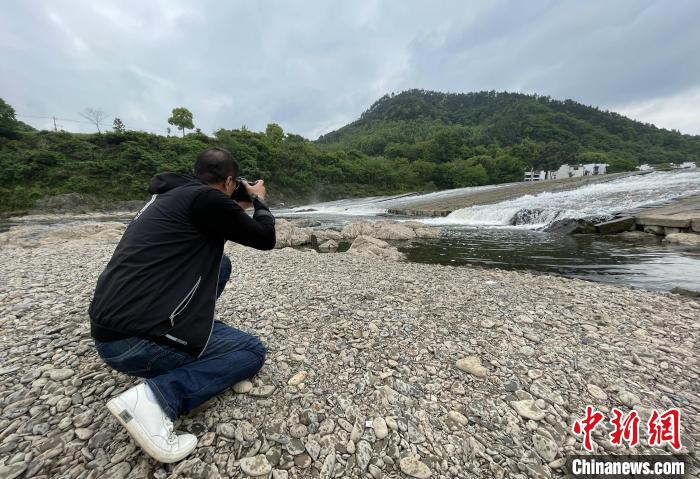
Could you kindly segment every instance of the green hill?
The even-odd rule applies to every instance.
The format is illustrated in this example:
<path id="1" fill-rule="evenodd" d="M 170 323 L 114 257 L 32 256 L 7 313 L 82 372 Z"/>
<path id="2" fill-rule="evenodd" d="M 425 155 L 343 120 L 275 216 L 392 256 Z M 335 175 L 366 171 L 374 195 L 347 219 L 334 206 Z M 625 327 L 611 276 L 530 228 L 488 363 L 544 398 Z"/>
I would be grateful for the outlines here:
<path id="1" fill-rule="evenodd" d="M 319 138 L 318 143 L 329 148 L 356 149 L 369 155 L 381 155 L 391 158 L 403 157 L 413 161 L 440 163 L 470 160 L 474 165 L 481 164 L 488 170 L 489 162 L 501 158 L 514 158 L 527 167 L 552 169 L 564 163 L 602 161 L 611 163 L 613 171 L 631 169 L 642 163 L 654 164 L 700 160 L 700 137 L 687 135 L 631 120 L 619 114 L 583 105 L 571 100 L 559 101 L 543 96 L 512 93 L 485 92 L 458 94 L 411 90 L 394 95 L 386 95 L 377 101 L 354 122 Z"/>
<path id="2" fill-rule="evenodd" d="M 26 211 L 44 196 L 75 192 L 90 195 L 105 202 L 145 198 L 149 177 L 161 171 L 189 172 L 197 152 L 214 145 L 229 149 L 240 162 L 243 174 L 249 178 L 265 178 L 272 201 L 291 203 L 471 186 L 522 180 L 525 168 L 552 169 L 564 163 L 604 161 L 611 165 L 610 171 L 632 170 L 640 163 L 661 163 L 700 160 L 700 137 L 684 135 L 635 122 L 617 114 L 605 112 L 570 101 L 557 101 L 544 97 L 494 92 L 447 94 L 414 90 L 381 98 L 356 121 L 313 142 L 294 134 L 286 133 L 276 124 L 268 125 L 265 132 L 252 132 L 246 129 L 220 129 L 210 136 L 198 131 L 182 137 L 156 135 L 122 128 L 102 133 L 88 134 L 34 130 L 16 119 L 14 109 L 0 98 L 0 212 Z"/>

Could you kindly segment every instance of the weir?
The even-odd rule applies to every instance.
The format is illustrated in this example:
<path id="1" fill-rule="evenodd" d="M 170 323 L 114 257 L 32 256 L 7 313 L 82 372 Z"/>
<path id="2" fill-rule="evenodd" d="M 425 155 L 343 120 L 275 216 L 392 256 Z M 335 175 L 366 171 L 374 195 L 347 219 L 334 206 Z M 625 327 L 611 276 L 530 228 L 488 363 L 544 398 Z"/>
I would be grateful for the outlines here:
<path id="1" fill-rule="evenodd" d="M 641 172 L 628 172 L 612 174 L 549 180 L 538 182 L 523 182 L 494 185 L 490 188 L 478 189 L 467 189 L 462 193 L 456 193 L 452 195 L 434 198 L 428 197 L 421 199 L 417 198 L 412 202 L 388 209 L 389 214 L 405 216 L 444 217 L 457 210 L 473 206 L 497 203 L 517 198 L 526 195 L 534 195 L 546 192 L 557 192 L 570 190 L 593 184 L 606 182 L 631 176 L 645 174 Z"/>

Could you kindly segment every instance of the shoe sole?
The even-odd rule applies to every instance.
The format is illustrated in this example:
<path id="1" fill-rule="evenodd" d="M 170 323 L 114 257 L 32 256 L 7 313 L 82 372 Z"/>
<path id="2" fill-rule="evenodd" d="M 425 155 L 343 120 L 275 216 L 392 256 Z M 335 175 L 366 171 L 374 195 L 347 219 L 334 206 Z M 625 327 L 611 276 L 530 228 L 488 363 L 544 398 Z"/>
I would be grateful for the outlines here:
<path id="1" fill-rule="evenodd" d="M 190 454 L 195 449 L 193 448 L 184 453 L 176 454 L 168 454 L 155 448 L 150 442 L 144 439 L 148 435 L 138 421 L 133 419 L 127 422 L 121 417 L 121 413 L 130 409 L 117 397 L 107 402 L 107 407 L 110 412 L 125 428 L 129 433 L 133 440 L 149 455 L 156 460 L 162 463 L 172 463 L 180 461 Z"/>

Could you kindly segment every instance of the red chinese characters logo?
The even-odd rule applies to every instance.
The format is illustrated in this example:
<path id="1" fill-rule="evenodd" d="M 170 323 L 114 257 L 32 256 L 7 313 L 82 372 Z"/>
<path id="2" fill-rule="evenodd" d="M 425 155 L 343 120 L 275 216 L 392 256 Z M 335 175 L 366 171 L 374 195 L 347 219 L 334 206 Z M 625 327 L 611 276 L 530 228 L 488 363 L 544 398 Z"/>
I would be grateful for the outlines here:
<path id="1" fill-rule="evenodd" d="M 586 416 L 582 421 L 576 420 L 573 425 L 573 432 L 578 435 L 583 434 L 584 436 L 583 442 L 585 450 L 591 451 L 593 450 L 591 440 L 591 435 L 593 431 L 598 424 L 605 416 L 599 411 L 594 412 L 593 407 L 589 405 L 586 408 Z"/>
<path id="2" fill-rule="evenodd" d="M 649 434 L 648 442 L 649 446 L 661 446 L 666 442 L 675 450 L 681 449 L 680 432 L 680 409 L 673 408 L 660 415 L 656 410 L 653 410 L 651 417 L 647 423 Z"/>
<path id="3" fill-rule="evenodd" d="M 648 445 L 660 447 L 667 443 L 675 450 L 681 449 L 680 430 L 680 410 L 673 408 L 661 414 L 654 409 L 647 423 Z M 626 415 L 616 407 L 611 409 L 612 416 L 610 420 L 613 430 L 609 435 L 611 444 L 621 446 L 625 441 L 631 448 L 639 444 L 639 427 L 640 419 L 637 411 L 631 411 Z M 574 421 L 573 432 L 577 435 L 583 435 L 583 446 L 589 453 L 593 451 L 591 435 L 600 422 L 604 419 L 604 415 L 589 405 L 586 409 L 586 414 L 583 419 Z"/>
<path id="4" fill-rule="evenodd" d="M 639 419 L 637 411 L 631 411 L 626 417 L 618 408 L 612 408 L 612 412 L 614 416 L 610 421 L 614 428 L 613 432 L 609 435 L 611 444 L 616 445 L 622 445 L 623 440 L 629 443 L 629 446 L 636 446 L 639 441 Z"/>

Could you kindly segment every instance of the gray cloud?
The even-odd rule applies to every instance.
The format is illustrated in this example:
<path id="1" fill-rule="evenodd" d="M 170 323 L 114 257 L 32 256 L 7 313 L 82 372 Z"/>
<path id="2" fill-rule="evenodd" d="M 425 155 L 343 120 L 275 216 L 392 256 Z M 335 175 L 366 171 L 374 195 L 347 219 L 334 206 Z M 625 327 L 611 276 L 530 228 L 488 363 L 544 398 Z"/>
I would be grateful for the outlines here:
<path id="1" fill-rule="evenodd" d="M 48 127 L 52 121 L 28 116 L 53 116 L 79 120 L 77 112 L 88 106 L 100 107 L 112 117 L 119 116 L 129 128 L 164 131 L 171 108 L 184 105 L 193 111 L 196 125 L 206 132 L 244 125 L 261 131 L 268 122 L 278 122 L 287 130 L 313 138 L 353 120 L 375 100 L 387 92 L 418 88 L 446 91 L 505 90 L 541 93 L 620 111 L 641 120 L 690 133 L 700 134 L 700 55 L 696 55 L 700 42 L 700 3 L 690 0 L 670 2 L 643 0 L 568 2 L 545 1 L 445 2 L 404 1 L 194 2 L 161 0 L 145 2 L 29 1 L 7 3 L 0 21 L 0 96 L 13 105 L 23 120 L 38 127 Z M 90 125 L 59 120 L 68 131 L 90 131 Z"/>

